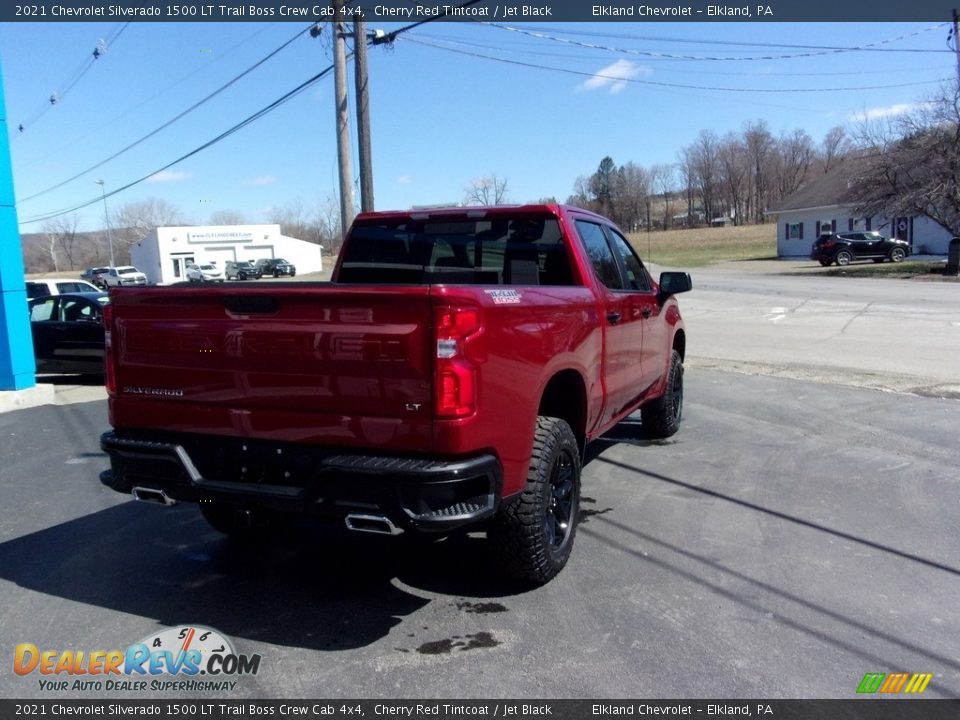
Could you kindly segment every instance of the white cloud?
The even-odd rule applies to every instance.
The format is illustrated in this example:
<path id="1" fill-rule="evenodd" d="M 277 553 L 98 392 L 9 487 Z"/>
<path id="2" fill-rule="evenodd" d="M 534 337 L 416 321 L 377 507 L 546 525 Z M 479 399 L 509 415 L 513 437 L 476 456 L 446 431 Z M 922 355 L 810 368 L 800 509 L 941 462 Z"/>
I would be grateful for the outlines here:
<path id="1" fill-rule="evenodd" d="M 854 121 L 875 120 L 901 115 L 920 108 L 922 104 L 916 103 L 902 103 L 889 106 L 869 108 L 852 114 L 849 119 Z"/>
<path id="2" fill-rule="evenodd" d="M 410 175 L 403 175 L 398 177 L 396 181 L 399 184 L 404 185 L 408 185 L 413 183 L 413 177 Z"/>
<path id="3" fill-rule="evenodd" d="M 619 93 L 627 87 L 628 81 L 640 75 L 646 76 L 652 73 L 650 68 L 644 67 L 630 61 L 621 59 L 597 71 L 595 75 L 577 87 L 577 91 L 587 91 L 601 89 L 608 89 L 611 94 Z"/>
<path id="4" fill-rule="evenodd" d="M 274 184 L 278 181 L 277 177 L 270 175 L 266 175 L 262 176 L 259 176 L 249 179 L 246 184 L 251 185 L 257 186 L 266 185 L 270 185 Z"/>
<path id="5" fill-rule="evenodd" d="M 159 182 L 175 182 L 187 179 L 193 176 L 188 172 L 184 172 L 168 170 L 163 170 L 152 175 L 148 178 L 148 182 L 158 183 Z"/>

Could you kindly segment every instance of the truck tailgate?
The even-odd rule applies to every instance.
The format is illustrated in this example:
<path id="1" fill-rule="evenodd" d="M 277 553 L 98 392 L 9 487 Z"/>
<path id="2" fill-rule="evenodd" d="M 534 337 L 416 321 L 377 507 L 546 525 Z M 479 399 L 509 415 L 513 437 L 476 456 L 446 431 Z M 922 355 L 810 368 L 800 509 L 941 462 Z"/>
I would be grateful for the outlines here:
<path id="1" fill-rule="evenodd" d="M 151 428 L 395 450 L 429 450 L 431 445 L 432 382 L 431 339 L 432 312 L 428 287 L 349 287 L 307 283 L 284 283 L 280 293 L 276 284 L 256 287 L 227 285 L 186 289 L 151 288 L 113 293 L 111 349 L 117 370 L 110 405 L 112 423 L 118 428 L 140 428 L 148 418 Z"/>

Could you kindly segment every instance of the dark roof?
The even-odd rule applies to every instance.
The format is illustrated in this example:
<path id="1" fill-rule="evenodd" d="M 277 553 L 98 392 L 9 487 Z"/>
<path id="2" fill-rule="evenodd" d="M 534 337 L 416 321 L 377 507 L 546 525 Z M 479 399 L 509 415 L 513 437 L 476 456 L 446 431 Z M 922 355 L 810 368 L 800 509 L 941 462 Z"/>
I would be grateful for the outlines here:
<path id="1" fill-rule="evenodd" d="M 846 158 L 825 173 L 819 173 L 809 178 L 807 182 L 796 191 L 783 200 L 779 207 L 769 210 L 772 214 L 804 209 L 829 207 L 856 204 L 856 200 L 851 194 L 849 188 L 850 181 L 854 174 L 857 163 L 856 158 Z"/>

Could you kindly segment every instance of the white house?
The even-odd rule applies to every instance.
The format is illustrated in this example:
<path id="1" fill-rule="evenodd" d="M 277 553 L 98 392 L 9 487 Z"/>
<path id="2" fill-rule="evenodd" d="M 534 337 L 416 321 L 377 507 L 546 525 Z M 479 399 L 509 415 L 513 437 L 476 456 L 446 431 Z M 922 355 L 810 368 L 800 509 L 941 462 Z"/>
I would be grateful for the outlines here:
<path id="1" fill-rule="evenodd" d="M 263 258 L 282 258 L 296 265 L 297 275 L 322 271 L 321 246 L 282 235 L 278 224 L 260 225 L 158 227 L 145 238 L 131 247 L 131 262 L 145 274 L 151 283 L 166 284 L 185 280 L 185 267 L 190 264 L 212 262 L 222 269 L 229 260 L 257 260 Z"/>
<path id="2" fill-rule="evenodd" d="M 781 206 L 768 212 L 777 216 L 777 251 L 779 257 L 808 256 L 813 242 L 822 232 L 830 231 L 836 233 L 873 230 L 889 237 L 897 237 L 910 243 L 913 254 L 947 254 L 951 233 L 924 216 L 886 217 L 882 216 L 866 217 L 853 215 L 855 198 L 850 197 L 848 180 L 850 171 L 847 162 L 842 164 L 813 179 L 783 201 Z"/>

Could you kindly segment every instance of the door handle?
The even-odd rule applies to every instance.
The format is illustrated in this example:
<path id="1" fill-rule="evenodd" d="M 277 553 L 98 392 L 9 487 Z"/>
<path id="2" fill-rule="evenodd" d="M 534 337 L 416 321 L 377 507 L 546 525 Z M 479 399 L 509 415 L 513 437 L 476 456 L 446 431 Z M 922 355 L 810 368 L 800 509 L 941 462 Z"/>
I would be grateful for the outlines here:
<path id="1" fill-rule="evenodd" d="M 621 313 L 615 311 L 611 311 L 607 313 L 607 319 L 610 324 L 618 324 L 621 319 Z"/>
<path id="2" fill-rule="evenodd" d="M 643 306 L 640 311 L 644 319 L 651 317 L 652 313 L 652 309 L 648 306 Z"/>

